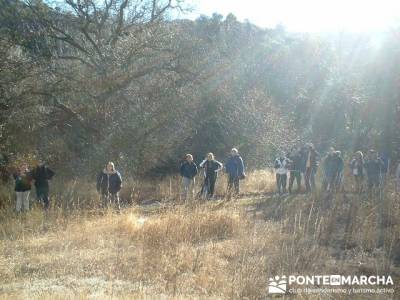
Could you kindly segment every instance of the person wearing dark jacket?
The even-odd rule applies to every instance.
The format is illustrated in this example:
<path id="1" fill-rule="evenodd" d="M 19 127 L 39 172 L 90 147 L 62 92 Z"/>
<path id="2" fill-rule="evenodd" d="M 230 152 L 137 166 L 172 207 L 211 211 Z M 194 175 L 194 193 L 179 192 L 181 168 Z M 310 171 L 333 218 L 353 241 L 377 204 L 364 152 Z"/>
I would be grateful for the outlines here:
<path id="1" fill-rule="evenodd" d="M 38 201 L 42 202 L 46 211 L 49 207 L 49 180 L 51 180 L 55 174 L 52 170 L 42 163 L 40 163 L 37 167 L 33 169 L 32 174 L 32 178 L 33 178 L 35 182 L 34 184 L 36 189 L 36 193 Z"/>
<path id="2" fill-rule="evenodd" d="M 29 209 L 29 197 L 31 189 L 32 175 L 28 168 L 28 165 L 25 163 L 20 166 L 17 172 L 13 174 L 15 182 L 15 188 L 14 188 L 16 195 L 16 211 L 18 214 L 21 210 L 26 211 L 30 210 Z"/>
<path id="3" fill-rule="evenodd" d="M 290 173 L 289 184 L 288 190 L 289 188 L 289 193 L 292 193 L 292 190 L 294 182 L 296 179 L 297 187 L 297 192 L 299 193 L 301 189 L 301 178 L 302 162 L 302 158 L 301 149 L 293 149 L 289 155 L 288 156 L 289 161 L 290 159 L 289 169 Z"/>
<path id="4" fill-rule="evenodd" d="M 113 162 L 109 162 L 106 166 L 103 171 L 98 174 L 97 179 L 97 190 L 100 194 L 102 199 L 102 204 L 105 208 L 112 204 L 114 205 L 116 209 L 120 210 L 120 204 L 119 193 L 122 187 L 122 179 L 120 173 L 116 170 Z"/>
<path id="5" fill-rule="evenodd" d="M 186 202 L 188 199 L 188 194 L 190 190 L 190 198 L 194 198 L 195 176 L 197 175 L 198 171 L 197 165 L 193 162 L 193 157 L 190 153 L 185 156 L 185 161 L 182 162 L 180 168 L 180 175 L 182 176 L 183 184 L 183 198 Z"/>
<path id="6" fill-rule="evenodd" d="M 351 173 L 354 178 L 355 182 L 355 192 L 359 194 L 360 192 L 361 194 L 363 189 L 364 171 L 364 156 L 362 152 L 358 151 L 354 154 L 354 158 L 351 160 L 350 165 Z"/>
<path id="7" fill-rule="evenodd" d="M 389 173 L 391 161 L 390 157 L 387 151 L 383 151 L 383 152 L 378 154 L 379 159 L 383 162 L 383 166 L 381 174 L 381 185 L 383 189 L 386 184 L 386 181 L 388 173 Z"/>
<path id="8" fill-rule="evenodd" d="M 341 153 L 333 148 L 330 148 L 330 150 L 325 158 L 323 162 L 323 167 L 324 175 L 323 186 L 324 190 L 329 191 L 336 191 L 340 184 L 344 167 L 344 163 L 341 157 Z"/>
<path id="9" fill-rule="evenodd" d="M 364 164 L 367 176 L 368 186 L 368 191 L 370 195 L 374 190 L 376 191 L 380 189 L 381 187 L 382 175 L 384 168 L 384 162 L 379 158 L 377 153 L 376 151 L 371 149 L 368 153 L 368 156 Z"/>
<path id="10" fill-rule="evenodd" d="M 206 194 L 207 199 L 211 199 L 213 197 L 215 185 L 218 173 L 223 168 L 223 164 L 216 160 L 215 161 L 214 154 L 212 153 L 208 153 L 207 155 L 207 159 L 200 163 L 199 167 L 204 168 L 205 176 L 203 190 Z"/>
<path id="11" fill-rule="evenodd" d="M 279 195 L 286 194 L 287 178 L 287 174 L 289 170 L 289 166 L 290 162 L 286 157 L 284 153 L 280 153 L 282 154 L 277 158 L 276 159 L 274 163 L 274 167 L 276 175 L 276 178 L 277 188 Z"/>
<path id="12" fill-rule="evenodd" d="M 305 179 L 306 191 L 309 192 L 313 191 L 315 188 L 315 175 L 317 171 L 319 163 L 319 154 L 315 149 L 313 145 L 314 144 L 309 144 L 306 146 L 305 169 Z"/>
<path id="13" fill-rule="evenodd" d="M 227 160 L 225 166 L 225 170 L 228 175 L 228 185 L 227 189 L 229 196 L 232 190 L 232 187 L 234 187 L 234 191 L 236 195 L 239 194 L 240 190 L 240 185 L 239 180 L 245 178 L 245 173 L 243 160 L 238 151 L 235 147 L 231 151 L 230 157 Z"/>

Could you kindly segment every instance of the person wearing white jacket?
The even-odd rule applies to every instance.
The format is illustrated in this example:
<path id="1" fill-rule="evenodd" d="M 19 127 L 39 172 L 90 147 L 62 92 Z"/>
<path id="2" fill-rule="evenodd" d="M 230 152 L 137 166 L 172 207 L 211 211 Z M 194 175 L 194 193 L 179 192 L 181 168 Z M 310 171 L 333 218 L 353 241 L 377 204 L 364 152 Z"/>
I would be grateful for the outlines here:
<path id="1" fill-rule="evenodd" d="M 275 161 L 274 166 L 276 175 L 276 179 L 278 192 L 281 195 L 286 193 L 287 179 L 287 173 L 289 172 L 289 168 L 290 162 L 288 158 L 287 159 L 285 155 L 286 154 L 282 153 L 281 154 Z"/>

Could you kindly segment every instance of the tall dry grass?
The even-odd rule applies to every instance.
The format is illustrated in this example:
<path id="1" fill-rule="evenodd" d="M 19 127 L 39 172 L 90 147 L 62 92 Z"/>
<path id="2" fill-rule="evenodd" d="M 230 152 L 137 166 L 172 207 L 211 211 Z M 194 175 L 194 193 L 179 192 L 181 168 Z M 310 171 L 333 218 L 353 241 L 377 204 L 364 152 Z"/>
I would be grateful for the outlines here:
<path id="1" fill-rule="evenodd" d="M 146 180 L 140 181 L 129 179 L 122 192 L 122 197 L 133 203 L 138 203 L 151 199 L 174 201 L 181 198 L 182 192 L 182 179 L 179 175 L 166 177 L 160 180 L 152 181 Z M 270 170 L 256 170 L 248 173 L 246 180 L 240 180 L 240 189 L 242 195 L 251 195 L 263 193 L 272 193 L 275 188 L 275 174 Z M 220 172 L 216 182 L 215 191 L 215 198 L 222 198 L 225 196 L 227 189 L 227 183 L 228 179 L 226 174 Z M 196 178 L 195 193 L 199 192 L 204 181 L 204 176 L 201 171 Z"/>
<path id="2" fill-rule="evenodd" d="M 46 215 L 38 206 L 27 214 L 17 216 L 6 210 L 2 212 L 0 226 L 0 297 L 14 299 L 72 299 L 107 298 L 130 299 L 263 299 L 267 296 L 266 285 L 269 277 L 282 274 L 297 274 L 392 275 L 395 284 L 399 281 L 400 245 L 400 205 L 390 183 L 382 195 L 370 198 L 349 193 L 328 194 L 318 191 L 312 195 L 298 195 L 279 197 L 271 194 L 274 186 L 273 175 L 268 172 L 252 173 L 242 184 L 243 197 L 229 202 L 192 202 L 185 205 L 169 200 L 179 194 L 175 184 L 172 189 L 169 179 L 159 183 L 153 194 L 146 190 L 155 184 L 132 188 L 130 195 L 141 192 L 144 200 L 161 199 L 160 203 L 152 205 L 135 205 L 119 213 L 91 208 L 91 200 L 95 208 L 97 202 L 89 199 L 88 210 L 55 205 Z M 88 197 L 88 185 L 76 185 L 74 191 L 62 191 L 74 199 Z M 358 295 L 351 299 L 398 299 L 398 291 L 393 295 Z M 297 296 L 301 299 L 325 299 L 333 295 Z M 348 299 L 344 296 L 335 295 L 335 299 Z M 224 189 L 221 180 L 219 188 Z"/>
<path id="3" fill-rule="evenodd" d="M 100 195 L 96 192 L 96 183 L 95 178 L 88 178 L 65 181 L 61 178 L 56 177 L 50 183 L 50 194 L 52 207 L 57 210 L 61 210 L 66 214 L 78 209 L 90 210 L 99 208 L 101 205 Z M 177 175 L 155 180 L 144 179 L 124 178 L 123 186 L 120 195 L 121 200 L 125 206 L 129 206 L 150 201 L 173 202 L 184 201 L 181 199 L 182 191 L 182 178 Z M 241 181 L 241 195 L 252 195 L 266 193 L 271 193 L 275 190 L 274 175 L 270 170 L 257 170 L 249 173 L 246 179 Z M 7 185 L 0 185 L 0 216 L 2 211 L 7 211 L 7 214 L 11 213 L 15 205 L 15 194 L 11 183 Z M 227 181 L 227 175 L 221 173 L 216 181 L 215 194 L 215 198 L 222 198 L 226 195 Z M 195 195 L 199 192 L 204 179 L 203 173 L 201 171 L 196 178 Z M 33 187 L 31 194 L 31 199 L 34 205 L 35 192 Z"/>
<path id="4" fill-rule="evenodd" d="M 93 296 L 97 287 L 100 298 L 112 295 L 120 297 L 177 297 L 254 298 L 264 293 L 267 257 L 277 251 L 273 243 L 281 238 L 278 226 L 267 223 L 256 223 L 248 219 L 243 209 L 230 207 L 216 210 L 212 206 L 205 205 L 192 207 L 188 206 L 171 207 L 161 213 L 145 212 L 135 209 L 129 209 L 120 214 L 110 211 L 102 216 L 70 216 L 67 222 L 54 215 L 45 221 L 39 211 L 35 211 L 26 219 L 15 219 L 6 226 L 13 226 L 15 234 L 3 229 L 1 244 L 1 265 L 0 270 L 1 294 L 6 297 L 19 297 L 40 298 L 44 295 L 60 297 Z M 31 232 L 30 228 L 36 226 L 37 230 Z"/>

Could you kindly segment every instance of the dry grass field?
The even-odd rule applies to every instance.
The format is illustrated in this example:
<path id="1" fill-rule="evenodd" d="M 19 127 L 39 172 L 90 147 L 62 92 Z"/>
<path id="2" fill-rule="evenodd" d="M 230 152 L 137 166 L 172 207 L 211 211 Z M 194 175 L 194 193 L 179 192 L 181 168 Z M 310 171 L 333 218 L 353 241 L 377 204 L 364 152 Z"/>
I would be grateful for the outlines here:
<path id="1" fill-rule="evenodd" d="M 27 214 L 16 216 L 8 207 L 0 213 L 0 298 L 9 299 L 266 299 L 268 277 L 283 274 L 295 274 L 392 275 L 395 285 L 400 279 L 400 204 L 390 185 L 382 198 L 370 199 L 347 193 L 330 196 L 319 192 L 312 196 L 298 195 L 279 197 L 273 194 L 273 176 L 268 171 L 250 174 L 244 182 L 243 196 L 228 202 L 216 201 L 183 203 L 171 200 L 179 194 L 173 179 L 158 183 L 151 194 L 151 185 L 142 184 L 142 189 L 126 185 L 124 192 L 131 195 L 133 203 L 118 213 L 111 209 L 106 211 L 96 208 L 95 192 L 76 185 L 62 191 L 54 185 L 55 200 L 58 204 L 45 215 L 37 206 Z M 352 296 L 351 299 L 400 299 L 400 292 L 393 294 Z M 297 299 L 349 299 L 345 296 L 317 294 L 313 296 L 297 295 Z M 222 178 L 217 192 L 223 194 Z M 147 197 L 162 200 L 145 202 Z M 88 195 L 94 199 L 89 204 Z M 78 209 L 78 197 L 82 208 Z M 62 200 L 69 197 L 74 201 Z"/>

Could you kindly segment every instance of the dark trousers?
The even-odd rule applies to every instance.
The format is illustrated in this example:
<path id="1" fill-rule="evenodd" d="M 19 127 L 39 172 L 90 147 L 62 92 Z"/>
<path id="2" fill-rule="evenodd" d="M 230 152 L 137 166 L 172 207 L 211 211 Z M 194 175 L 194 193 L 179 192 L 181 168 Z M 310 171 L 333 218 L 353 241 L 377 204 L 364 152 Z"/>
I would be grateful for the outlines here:
<path id="1" fill-rule="evenodd" d="M 47 187 L 36 187 L 36 193 L 38 201 L 43 203 L 44 208 L 46 211 L 49 207 L 49 188 Z"/>
<path id="2" fill-rule="evenodd" d="M 279 194 L 284 193 L 286 193 L 287 179 L 287 174 L 276 174 L 276 179 L 278 191 Z"/>
<path id="3" fill-rule="evenodd" d="M 337 191 L 341 184 L 341 174 L 339 173 L 335 173 L 326 175 L 323 181 L 323 189 L 326 191 L 330 191 L 334 192 Z"/>
<path id="4" fill-rule="evenodd" d="M 215 184 L 216 182 L 217 176 L 213 176 L 207 175 L 205 179 L 205 186 L 207 189 L 207 197 L 209 198 L 213 197 L 215 188 Z"/>
<path id="5" fill-rule="evenodd" d="M 120 209 L 120 203 L 119 194 L 118 192 L 116 193 L 108 193 L 102 194 L 102 205 L 105 209 L 106 208 L 110 206 L 115 206 L 116 209 Z"/>
<path id="6" fill-rule="evenodd" d="M 378 177 L 368 177 L 367 184 L 368 182 L 368 192 L 371 196 L 372 193 L 376 193 L 380 191 L 382 187 L 381 179 Z"/>
<path id="7" fill-rule="evenodd" d="M 316 168 L 312 167 L 310 167 L 306 169 L 305 175 L 305 179 L 306 191 L 309 192 L 310 192 L 315 189 L 315 180 Z"/>
<path id="8" fill-rule="evenodd" d="M 299 171 L 290 171 L 289 186 L 289 191 L 291 194 L 293 186 L 295 180 L 296 180 L 297 186 L 297 191 L 300 192 L 301 186 L 301 172 Z"/>
<path id="9" fill-rule="evenodd" d="M 238 176 L 233 176 L 229 175 L 228 182 L 228 193 L 231 193 L 232 191 L 232 187 L 234 187 L 234 192 L 235 194 L 239 194 L 240 189 L 239 178 Z"/>
<path id="10" fill-rule="evenodd" d="M 363 191 L 363 178 L 364 180 L 363 176 L 354 176 L 355 184 L 355 192 L 358 193 L 362 193 Z"/>

